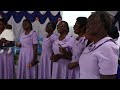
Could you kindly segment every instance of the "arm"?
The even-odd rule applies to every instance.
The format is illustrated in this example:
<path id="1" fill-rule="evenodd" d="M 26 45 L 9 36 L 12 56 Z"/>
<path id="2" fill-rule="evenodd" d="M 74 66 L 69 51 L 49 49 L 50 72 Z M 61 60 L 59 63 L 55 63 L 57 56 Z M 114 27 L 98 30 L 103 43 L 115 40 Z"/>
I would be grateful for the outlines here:
<path id="1" fill-rule="evenodd" d="M 68 47 L 68 50 L 66 50 L 67 48 L 62 47 L 59 43 L 60 48 L 59 46 L 59 49 L 62 54 L 61 53 L 61 58 L 68 59 L 68 60 L 72 60 L 72 53 L 69 49 Z"/>
<path id="2" fill-rule="evenodd" d="M 53 60 L 54 54 L 53 52 L 50 58 L 50 60 Z"/>
<path id="3" fill-rule="evenodd" d="M 57 61 L 62 58 L 65 59 L 70 60 L 71 62 L 72 58 L 72 53 L 70 49 L 71 48 L 63 47 L 59 44 L 59 51 L 62 53 L 60 54 L 53 55 L 53 61 Z M 69 44 L 73 43 L 74 39 L 71 39 L 71 43 Z M 72 48 L 72 45 L 71 46 Z M 68 49 L 68 50 L 67 51 L 67 49 Z"/>
<path id="4" fill-rule="evenodd" d="M 0 45 L 2 45 L 2 41 L 0 39 Z"/>
<path id="5" fill-rule="evenodd" d="M 70 60 L 72 60 L 68 58 L 68 56 L 63 55 L 65 54 L 54 54 L 56 55 L 52 55 L 51 59 L 54 63 L 55 62 L 62 58 L 65 59 Z"/>
<path id="6" fill-rule="evenodd" d="M 37 62 L 38 64 L 37 59 L 37 50 L 38 44 L 34 44 L 33 47 L 33 59 L 30 65 L 30 66 L 34 66 Z"/>
<path id="7" fill-rule="evenodd" d="M 32 40 L 33 39 L 32 41 L 33 45 L 33 56 L 32 60 L 30 64 L 27 65 L 30 67 L 31 67 L 37 64 L 38 63 L 37 58 L 37 54 L 38 42 L 38 37 L 36 32 L 33 32 Z"/>
<path id="8" fill-rule="evenodd" d="M 5 44 L 4 47 L 11 47 L 15 46 L 15 42 L 13 41 L 9 41 L 4 38 L 3 39 L 2 37 L 1 42 Z"/>
<path id="9" fill-rule="evenodd" d="M 14 47 L 15 46 L 15 42 L 13 41 L 8 41 L 5 43 L 5 47 Z"/>
<path id="10" fill-rule="evenodd" d="M 33 60 L 36 60 L 37 58 L 37 50 L 38 44 L 34 44 L 33 47 Z"/>
<path id="11" fill-rule="evenodd" d="M 60 45 L 59 44 L 60 48 L 59 47 L 60 52 L 64 55 L 62 56 L 64 59 L 71 60 L 72 60 L 72 51 L 71 53 L 73 44 L 75 42 L 75 38 L 71 37 L 69 41 L 67 42 L 67 46 L 69 46 L 65 48 Z"/>

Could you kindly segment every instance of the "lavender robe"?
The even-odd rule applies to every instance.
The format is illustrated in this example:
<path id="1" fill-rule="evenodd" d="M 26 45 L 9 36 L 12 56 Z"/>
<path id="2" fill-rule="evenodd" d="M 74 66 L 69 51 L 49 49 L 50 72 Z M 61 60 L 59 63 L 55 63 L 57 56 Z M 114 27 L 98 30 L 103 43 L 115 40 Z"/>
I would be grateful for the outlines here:
<path id="1" fill-rule="evenodd" d="M 68 67 L 68 63 L 70 63 L 70 60 L 64 59 L 60 59 L 56 62 L 53 62 L 52 73 L 52 79 L 68 79 L 69 70 Z M 68 34 L 65 38 L 66 39 L 64 39 L 60 41 L 61 40 L 57 40 L 53 43 L 53 47 L 52 47 L 54 54 L 61 54 L 59 50 L 59 46 L 60 48 L 59 44 L 63 47 L 67 47 L 70 51 L 72 47 L 72 45 L 74 42 L 74 38 L 70 36 L 72 35 Z"/>
<path id="2" fill-rule="evenodd" d="M 38 44 L 38 36 L 36 32 L 35 31 L 31 31 L 28 35 L 25 35 L 25 33 L 22 34 L 20 38 L 21 47 L 20 50 L 19 58 L 18 63 L 17 78 L 18 79 L 37 79 L 37 65 L 34 66 L 30 68 L 27 67 L 28 64 L 30 64 L 33 58 L 33 44 Z"/>
<path id="3" fill-rule="evenodd" d="M 83 51 L 86 47 L 87 41 L 88 40 L 84 38 L 86 37 L 82 37 L 78 40 L 75 40 L 75 41 L 72 47 L 72 59 L 71 63 L 75 62 L 79 62 L 80 55 L 81 55 Z M 70 69 L 69 78 L 70 79 L 79 79 L 80 77 L 80 71 L 79 67 L 79 66 L 72 69 Z"/>
<path id="4" fill-rule="evenodd" d="M 50 37 L 46 38 L 43 39 L 42 48 L 42 52 L 40 58 L 39 62 L 40 61 L 38 72 L 39 70 L 38 79 L 51 79 L 51 72 L 52 64 L 50 58 L 53 52 L 52 49 L 53 42 L 58 39 L 58 36 L 56 34 L 52 34 Z"/>

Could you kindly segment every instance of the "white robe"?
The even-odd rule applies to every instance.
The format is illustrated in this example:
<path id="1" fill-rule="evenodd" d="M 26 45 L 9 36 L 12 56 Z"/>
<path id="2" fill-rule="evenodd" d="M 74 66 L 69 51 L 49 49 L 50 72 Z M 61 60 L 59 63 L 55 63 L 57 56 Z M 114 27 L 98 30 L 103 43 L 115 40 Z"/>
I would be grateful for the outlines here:
<path id="1" fill-rule="evenodd" d="M 0 35 L 0 39 L 4 38 L 8 41 L 14 41 L 15 39 L 15 37 L 13 31 L 8 29 L 5 29 Z"/>

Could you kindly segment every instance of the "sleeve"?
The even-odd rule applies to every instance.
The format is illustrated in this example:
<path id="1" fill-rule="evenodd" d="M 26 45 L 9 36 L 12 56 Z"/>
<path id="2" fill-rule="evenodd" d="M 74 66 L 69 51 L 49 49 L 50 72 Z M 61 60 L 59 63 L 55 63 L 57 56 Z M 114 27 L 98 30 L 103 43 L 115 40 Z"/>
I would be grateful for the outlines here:
<path id="1" fill-rule="evenodd" d="M 71 37 L 67 43 L 68 48 L 69 46 L 68 51 L 69 49 L 72 53 L 73 44 L 75 43 L 75 38 L 73 37 Z"/>
<path id="2" fill-rule="evenodd" d="M 87 46 L 88 40 L 86 39 L 83 40 L 85 41 L 81 44 L 80 49 L 82 53 Z"/>
<path id="3" fill-rule="evenodd" d="M 15 37 L 13 31 L 8 32 L 10 33 L 9 36 L 11 41 L 14 41 L 15 39 Z"/>
<path id="4" fill-rule="evenodd" d="M 117 74 L 118 62 L 118 56 L 119 52 L 117 47 L 116 49 L 117 46 L 116 45 L 114 46 L 115 45 L 111 46 L 109 45 L 108 47 L 108 45 L 100 50 L 103 50 L 101 51 L 103 52 L 99 53 L 98 58 L 98 62 L 99 70 L 100 74 L 105 75 L 110 75 Z"/>
<path id="5" fill-rule="evenodd" d="M 9 41 L 14 41 L 14 35 L 12 31 L 10 30 L 4 30 L 2 37 L 3 38 L 4 38 Z"/>
<path id="6" fill-rule="evenodd" d="M 36 32 L 34 32 L 33 35 L 32 40 L 33 38 L 33 44 L 38 44 L 38 36 Z"/>
<path id="7" fill-rule="evenodd" d="M 72 47 L 75 42 L 75 38 L 73 37 L 72 36 L 68 42 L 68 45 L 71 49 Z"/>

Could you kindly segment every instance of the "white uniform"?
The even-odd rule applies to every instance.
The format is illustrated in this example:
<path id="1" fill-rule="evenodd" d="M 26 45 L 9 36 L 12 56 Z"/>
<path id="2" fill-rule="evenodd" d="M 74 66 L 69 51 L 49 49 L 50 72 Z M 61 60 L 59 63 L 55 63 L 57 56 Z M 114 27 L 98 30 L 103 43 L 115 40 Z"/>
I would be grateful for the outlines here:
<path id="1" fill-rule="evenodd" d="M 0 35 L 0 39 L 4 38 L 8 41 L 14 41 L 15 38 L 14 35 L 13 31 L 11 29 L 9 30 L 10 29 L 5 29 Z"/>
<path id="2" fill-rule="evenodd" d="M 0 39 L 4 38 L 8 41 L 14 41 L 15 39 L 15 37 L 13 31 L 10 29 L 5 29 L 0 35 Z M 11 48 L 8 49 L 8 54 L 12 53 L 11 52 Z M 0 53 L 3 53 L 4 52 L 3 48 L 1 51 L 0 49 Z M 4 44 L 3 43 L 3 45 L 4 45 Z"/>

